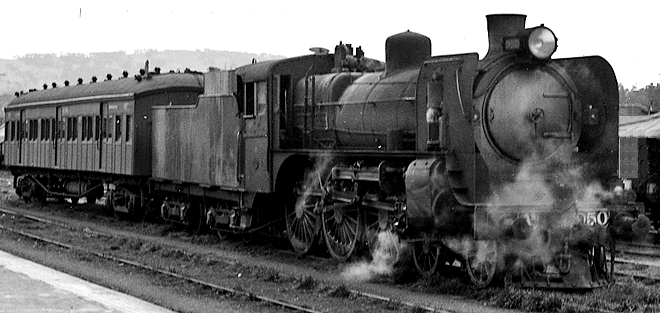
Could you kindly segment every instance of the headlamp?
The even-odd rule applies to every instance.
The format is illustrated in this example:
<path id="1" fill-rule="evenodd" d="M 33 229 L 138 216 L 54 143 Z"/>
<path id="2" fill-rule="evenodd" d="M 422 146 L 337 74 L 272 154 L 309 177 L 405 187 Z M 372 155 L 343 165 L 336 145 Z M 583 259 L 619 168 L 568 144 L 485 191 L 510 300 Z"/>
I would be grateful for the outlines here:
<path id="1" fill-rule="evenodd" d="M 538 60 L 548 60 L 557 49 L 557 38 L 551 30 L 542 25 L 537 27 L 526 29 L 514 36 L 510 37 L 505 37 L 503 44 L 504 51 L 517 52 L 521 52 L 529 55 Z"/>

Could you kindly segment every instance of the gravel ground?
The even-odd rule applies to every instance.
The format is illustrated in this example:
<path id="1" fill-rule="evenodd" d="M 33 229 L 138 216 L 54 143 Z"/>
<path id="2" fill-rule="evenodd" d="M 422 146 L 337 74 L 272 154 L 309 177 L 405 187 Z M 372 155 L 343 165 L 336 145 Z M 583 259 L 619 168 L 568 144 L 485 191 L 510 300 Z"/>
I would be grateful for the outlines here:
<path id="1" fill-rule="evenodd" d="M 443 275 L 437 275 L 428 279 L 419 279 L 410 265 L 399 265 L 391 275 L 376 275 L 368 282 L 349 281 L 342 275 L 349 266 L 364 266 L 364 261 L 357 257 L 348 263 L 338 263 L 322 255 L 300 258 L 288 252 L 288 243 L 281 233 L 273 232 L 247 245 L 236 238 L 219 239 L 213 234 L 192 235 L 175 226 L 162 223 L 138 223 L 117 219 L 105 207 L 93 205 L 50 204 L 44 208 L 34 204 L 26 205 L 16 200 L 13 191 L 2 190 L 5 185 L 0 179 L 0 193 L 5 203 L 18 209 L 65 220 L 82 228 L 88 227 L 128 238 L 99 243 L 99 248 L 114 254 L 146 259 L 150 262 L 162 262 L 162 267 L 178 272 L 232 283 L 240 288 L 263 291 L 282 299 L 300 301 L 322 311 L 333 312 L 378 312 L 387 311 L 420 312 L 419 308 L 403 307 L 398 301 L 408 301 L 454 312 L 502 312 L 511 309 L 544 312 L 660 312 L 660 293 L 657 287 L 630 281 L 614 287 L 581 294 L 529 290 L 493 288 L 479 291 L 465 285 L 459 268 L 446 268 Z M 172 281 L 146 273 L 139 274 L 127 266 L 109 264 L 76 254 L 51 248 L 9 236 L 1 236 L 0 249 L 16 253 L 68 272 L 94 280 L 182 312 L 206 312 L 210 311 L 237 312 L 272 312 L 278 308 L 217 294 L 195 286 L 172 286 Z M 345 294 L 346 286 L 397 300 L 385 303 L 373 301 Z"/>

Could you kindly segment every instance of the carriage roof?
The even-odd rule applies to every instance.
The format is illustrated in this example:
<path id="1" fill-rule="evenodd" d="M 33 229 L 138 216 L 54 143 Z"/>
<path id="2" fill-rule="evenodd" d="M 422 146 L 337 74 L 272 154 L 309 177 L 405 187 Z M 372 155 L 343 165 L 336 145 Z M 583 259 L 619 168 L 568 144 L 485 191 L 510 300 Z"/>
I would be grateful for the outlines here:
<path id="1" fill-rule="evenodd" d="M 34 105 L 53 103 L 78 99 L 86 99 L 90 98 L 101 99 L 105 97 L 109 98 L 122 96 L 131 97 L 137 97 L 154 93 L 164 90 L 174 90 L 199 89 L 203 88 L 203 76 L 196 73 L 166 73 L 164 74 L 152 74 L 139 81 L 134 78 L 125 78 L 114 80 L 109 80 L 92 83 L 81 84 L 44 90 L 34 91 L 21 95 L 10 102 L 8 108 L 17 106 Z"/>

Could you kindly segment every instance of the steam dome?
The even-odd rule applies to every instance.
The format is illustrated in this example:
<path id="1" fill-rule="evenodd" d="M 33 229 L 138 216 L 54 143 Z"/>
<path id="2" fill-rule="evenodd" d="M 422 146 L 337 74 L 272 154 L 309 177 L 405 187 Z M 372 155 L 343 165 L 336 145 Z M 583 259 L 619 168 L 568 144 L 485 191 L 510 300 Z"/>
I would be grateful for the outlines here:
<path id="1" fill-rule="evenodd" d="M 431 57 L 431 40 L 426 36 L 413 32 L 407 31 L 389 37 L 386 41 L 386 71 L 387 75 L 391 74 L 410 67 L 417 67 L 422 65 L 424 61 Z"/>

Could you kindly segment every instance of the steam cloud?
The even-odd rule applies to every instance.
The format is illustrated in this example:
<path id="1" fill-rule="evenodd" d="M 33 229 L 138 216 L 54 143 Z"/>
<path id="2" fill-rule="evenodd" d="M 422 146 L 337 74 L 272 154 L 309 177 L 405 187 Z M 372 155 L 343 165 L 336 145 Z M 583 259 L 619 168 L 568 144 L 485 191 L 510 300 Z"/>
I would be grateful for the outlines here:
<path id="1" fill-rule="evenodd" d="M 348 265 L 342 273 L 342 278 L 347 281 L 355 281 L 362 282 L 371 280 L 376 277 L 380 276 L 391 275 L 394 270 L 394 266 L 398 260 L 400 253 L 405 247 L 405 243 L 402 243 L 394 233 L 386 231 L 387 232 L 380 232 L 377 237 L 376 247 L 373 253 L 371 261 L 362 261 Z"/>
<path id="2" fill-rule="evenodd" d="M 546 263 L 551 261 L 555 253 L 548 243 L 548 234 L 541 230 L 548 229 L 566 228 L 581 223 L 576 217 L 577 210 L 581 207 L 596 207 L 601 206 L 602 202 L 612 198 L 613 194 L 604 190 L 598 182 L 586 182 L 583 177 L 588 177 L 582 168 L 574 164 L 559 161 L 545 167 L 530 163 L 523 164 L 512 181 L 504 185 L 493 193 L 488 202 L 491 217 L 495 220 L 506 206 L 522 206 L 523 214 L 518 214 L 517 218 L 524 217 L 532 229 L 527 239 L 504 242 L 506 252 L 522 259 L 542 261 Z M 476 255 L 477 260 L 488 252 L 480 251 L 483 247 L 474 244 L 470 238 L 448 239 L 445 243 L 448 247 L 457 252 L 468 252 L 470 248 Z M 551 209 L 551 213 L 541 218 L 535 214 L 529 214 L 525 206 L 540 206 Z M 498 262 L 503 262 L 501 253 Z"/>
<path id="3" fill-rule="evenodd" d="M 312 170 L 307 173 L 305 178 L 304 185 L 303 195 L 298 198 L 296 202 L 296 211 L 303 210 L 308 200 L 314 191 L 324 188 L 324 180 L 323 182 L 324 173 L 326 173 L 330 164 L 332 160 L 332 156 L 330 153 L 326 153 L 315 159 L 315 163 Z"/>

